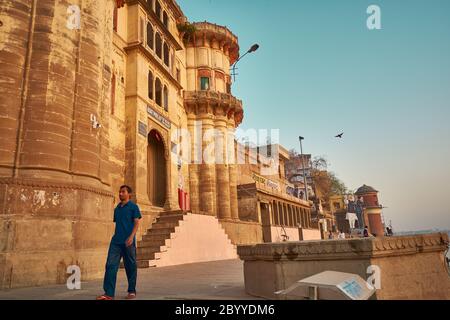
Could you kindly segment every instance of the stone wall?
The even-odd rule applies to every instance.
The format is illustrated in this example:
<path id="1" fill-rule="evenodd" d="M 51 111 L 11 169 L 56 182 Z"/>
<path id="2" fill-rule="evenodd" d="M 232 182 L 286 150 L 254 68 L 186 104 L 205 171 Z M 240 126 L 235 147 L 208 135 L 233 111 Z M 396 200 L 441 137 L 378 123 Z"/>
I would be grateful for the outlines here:
<path id="1" fill-rule="evenodd" d="M 275 298 L 274 292 L 285 289 L 300 280 L 325 271 L 336 271 L 356 274 L 368 280 L 367 267 L 372 266 L 378 266 L 380 271 L 381 288 L 377 290 L 375 299 L 450 299 L 450 278 L 445 264 L 444 253 L 448 245 L 448 235 L 443 233 L 414 236 L 341 240 L 314 241 L 290 243 L 262 244 L 251 246 L 238 246 L 238 253 L 241 259 L 245 261 L 244 265 L 245 285 L 247 293 L 256 296 L 268 298 Z"/>
<path id="2" fill-rule="evenodd" d="M 228 236 L 231 240 L 233 244 L 237 245 L 246 244 L 254 244 L 263 242 L 263 236 L 262 227 L 260 223 L 252 222 L 219 220 Z"/>
<path id="3" fill-rule="evenodd" d="M 81 269 L 83 280 L 102 277 L 108 245 L 114 227 L 112 221 L 114 200 L 111 186 L 110 137 L 109 127 L 111 82 L 112 22 L 113 0 L 76 0 L 72 1 L 40 0 L 6 0 L 1 2 L 0 19 L 3 23 L 0 34 L 0 129 L 0 288 L 7 288 L 65 282 L 67 265 L 78 265 Z M 80 10 L 80 28 L 68 28 L 68 10 L 71 5 L 77 5 Z M 94 127 L 92 120 L 93 116 L 102 127 Z M 119 171 L 115 184 L 122 177 Z M 121 159 L 122 155 L 118 154 L 116 158 Z"/>
<path id="4" fill-rule="evenodd" d="M 75 265 L 80 266 L 83 280 L 94 279 L 102 276 L 108 247 L 114 228 L 112 221 L 113 203 L 113 196 L 108 192 L 71 184 L 53 183 L 32 183 L 22 180 L 0 179 L 1 186 L 0 203 L 4 204 L 0 209 L 0 288 L 8 288 L 40 285 L 52 283 L 65 283 L 67 276 L 67 266 Z"/>
<path id="5" fill-rule="evenodd" d="M 303 228 L 302 231 L 302 239 L 303 241 L 316 240 L 321 240 L 321 233 L 319 229 L 307 229 Z"/>

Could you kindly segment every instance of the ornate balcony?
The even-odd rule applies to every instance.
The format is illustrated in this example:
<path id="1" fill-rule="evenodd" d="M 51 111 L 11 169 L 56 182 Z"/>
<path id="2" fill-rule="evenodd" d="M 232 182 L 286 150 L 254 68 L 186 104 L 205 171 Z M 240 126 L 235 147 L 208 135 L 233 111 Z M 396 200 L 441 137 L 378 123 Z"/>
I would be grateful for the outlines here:
<path id="1" fill-rule="evenodd" d="M 184 101 L 185 107 L 188 112 L 198 113 L 203 112 L 210 112 L 216 114 L 216 111 L 220 109 L 229 117 L 233 114 L 237 126 L 242 122 L 243 116 L 243 112 L 242 101 L 234 97 L 233 95 L 209 90 L 205 90 L 203 91 L 184 91 Z M 199 106 L 206 106 L 206 108 L 199 108 Z"/>

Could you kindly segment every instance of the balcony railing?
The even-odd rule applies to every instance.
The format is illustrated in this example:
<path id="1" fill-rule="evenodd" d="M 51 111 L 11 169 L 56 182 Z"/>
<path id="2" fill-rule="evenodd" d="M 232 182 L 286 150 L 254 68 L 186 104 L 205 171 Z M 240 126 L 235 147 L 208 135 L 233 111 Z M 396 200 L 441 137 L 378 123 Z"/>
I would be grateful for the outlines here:
<path id="1" fill-rule="evenodd" d="M 210 101 L 219 102 L 222 104 L 226 104 L 233 105 L 237 107 L 242 109 L 242 101 L 236 98 L 230 94 L 220 92 L 208 90 L 203 90 L 201 91 L 184 91 L 184 99 L 189 101 L 190 100 L 205 101 L 209 100 Z"/>

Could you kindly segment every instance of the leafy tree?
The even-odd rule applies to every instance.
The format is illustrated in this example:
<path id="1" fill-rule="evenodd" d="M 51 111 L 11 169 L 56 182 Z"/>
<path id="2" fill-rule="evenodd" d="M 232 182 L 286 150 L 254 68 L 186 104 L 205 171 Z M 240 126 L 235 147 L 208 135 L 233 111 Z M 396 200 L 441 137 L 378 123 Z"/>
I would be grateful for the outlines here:
<path id="1" fill-rule="evenodd" d="M 331 186 L 330 191 L 331 195 L 344 195 L 346 194 L 348 190 L 346 186 L 345 187 L 345 183 L 338 178 L 335 173 L 331 172 L 328 173 L 328 174 L 331 181 Z"/>
<path id="2" fill-rule="evenodd" d="M 311 176 L 313 183 L 313 187 L 315 191 L 316 196 L 322 199 L 323 201 L 328 202 L 330 197 L 333 195 L 344 195 L 348 193 L 348 190 L 343 181 L 338 178 L 334 172 L 326 171 L 330 164 L 327 159 L 323 156 L 315 156 L 311 162 L 312 169 L 311 170 Z M 291 158 L 301 156 L 294 148 L 288 151 Z M 286 165 L 288 170 L 292 169 L 291 167 L 296 165 L 293 163 L 287 163 Z"/>
<path id="3" fill-rule="evenodd" d="M 325 170 L 328 168 L 329 164 L 328 160 L 324 157 L 322 156 L 316 156 L 312 161 L 312 168 L 316 170 Z"/>
<path id="4" fill-rule="evenodd" d="M 312 174 L 312 178 L 316 195 L 327 203 L 332 195 L 345 195 L 348 191 L 346 186 L 344 182 L 339 179 L 334 172 L 329 172 L 325 170 L 321 170 L 313 169 Z"/>

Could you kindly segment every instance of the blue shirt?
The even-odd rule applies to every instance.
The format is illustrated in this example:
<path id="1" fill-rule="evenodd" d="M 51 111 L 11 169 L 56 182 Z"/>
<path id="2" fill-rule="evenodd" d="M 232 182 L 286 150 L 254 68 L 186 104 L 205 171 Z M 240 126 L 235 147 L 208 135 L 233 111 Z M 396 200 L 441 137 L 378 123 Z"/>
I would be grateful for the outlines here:
<path id="1" fill-rule="evenodd" d="M 116 224 L 115 233 L 111 241 L 116 244 L 125 244 L 127 239 L 131 234 L 133 230 L 134 226 L 134 220 L 142 218 L 139 207 L 131 201 L 123 206 L 120 202 L 114 210 L 114 221 Z M 134 243 L 135 245 L 135 238 Z"/>

